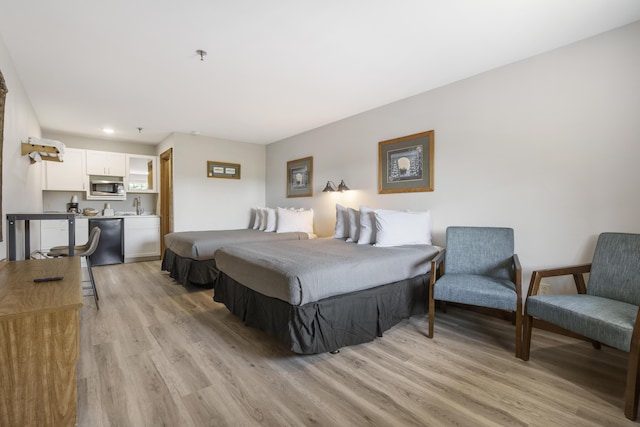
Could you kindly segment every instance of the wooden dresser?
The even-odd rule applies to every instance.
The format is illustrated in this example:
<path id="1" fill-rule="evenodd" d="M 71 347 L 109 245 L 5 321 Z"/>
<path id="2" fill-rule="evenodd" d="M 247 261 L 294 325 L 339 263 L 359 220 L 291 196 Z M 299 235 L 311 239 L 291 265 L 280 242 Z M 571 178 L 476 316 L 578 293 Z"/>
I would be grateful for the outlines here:
<path id="1" fill-rule="evenodd" d="M 76 379 L 76 365 L 79 357 L 80 315 L 82 300 L 80 257 L 0 262 L 0 426 L 72 426 L 76 424 L 77 410 Z M 64 276 L 62 281 L 34 283 L 34 278 Z"/>

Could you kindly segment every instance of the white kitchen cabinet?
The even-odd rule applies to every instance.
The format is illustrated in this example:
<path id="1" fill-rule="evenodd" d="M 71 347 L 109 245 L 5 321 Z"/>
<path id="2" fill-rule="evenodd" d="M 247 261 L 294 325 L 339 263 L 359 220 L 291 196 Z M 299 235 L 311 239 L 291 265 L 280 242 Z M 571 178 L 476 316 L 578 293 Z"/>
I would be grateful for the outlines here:
<path id="1" fill-rule="evenodd" d="M 134 261 L 144 258 L 149 258 L 158 259 L 160 255 L 160 218 L 156 216 L 132 216 L 124 218 L 124 224 L 125 262 Z"/>
<path id="2" fill-rule="evenodd" d="M 85 150 L 80 149 L 66 148 L 64 153 L 62 162 L 56 162 L 50 161 L 44 162 L 44 169 L 43 180 L 44 178 L 43 190 L 76 191 L 84 191 L 87 182 L 86 178 L 85 155 Z"/>
<path id="3" fill-rule="evenodd" d="M 126 174 L 126 155 L 122 153 L 86 150 L 86 174 L 89 175 L 114 176 L 124 177 Z"/>
<path id="4" fill-rule="evenodd" d="M 46 254 L 53 246 L 67 246 L 69 237 L 68 232 L 68 220 L 48 220 L 40 222 L 40 250 Z M 75 218 L 75 244 L 80 245 L 85 244 L 88 240 L 88 218 Z M 82 261 L 82 265 L 84 265 L 84 258 Z"/>
<path id="5" fill-rule="evenodd" d="M 127 192 L 134 193 L 158 193 L 157 180 L 157 174 L 158 156 L 152 156 L 144 155 L 126 154 L 127 186 Z"/>

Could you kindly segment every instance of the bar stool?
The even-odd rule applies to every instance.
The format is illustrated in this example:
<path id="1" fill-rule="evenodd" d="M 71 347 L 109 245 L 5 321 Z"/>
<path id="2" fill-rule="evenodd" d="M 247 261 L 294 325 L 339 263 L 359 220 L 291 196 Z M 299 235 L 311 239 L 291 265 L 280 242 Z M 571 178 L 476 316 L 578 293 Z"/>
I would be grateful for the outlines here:
<path id="1" fill-rule="evenodd" d="M 86 244 L 74 246 L 74 255 L 85 257 L 87 267 L 89 275 L 91 286 L 97 309 L 99 310 L 99 306 L 98 302 L 99 298 L 95 283 L 91 265 L 91 256 L 95 251 L 98 245 L 101 231 L 100 227 L 93 227 L 90 232 L 89 238 Z M 51 248 L 47 255 L 51 257 L 68 256 L 68 246 L 58 246 Z"/>

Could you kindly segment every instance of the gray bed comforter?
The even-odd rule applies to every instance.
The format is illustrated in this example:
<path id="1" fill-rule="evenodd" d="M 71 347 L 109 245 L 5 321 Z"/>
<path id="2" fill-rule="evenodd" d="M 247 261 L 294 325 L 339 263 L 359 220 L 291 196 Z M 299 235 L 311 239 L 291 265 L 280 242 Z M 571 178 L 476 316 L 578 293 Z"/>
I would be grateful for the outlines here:
<path id="1" fill-rule="evenodd" d="M 277 298 L 293 305 L 302 305 L 333 296 L 357 291 L 395 282 L 425 274 L 430 271 L 430 260 L 439 252 L 436 247 L 425 245 L 415 245 L 384 248 L 345 242 L 337 239 L 328 238 L 305 241 L 284 241 L 274 245 L 267 243 L 254 243 L 237 246 L 229 246 L 216 251 L 215 258 L 218 269 L 241 284 L 264 295 Z"/>
<path id="2" fill-rule="evenodd" d="M 213 259 L 215 251 L 220 248 L 227 245 L 255 242 L 268 242 L 284 240 L 305 240 L 310 238 L 309 233 L 297 232 L 279 233 L 248 229 L 240 229 L 236 230 L 222 230 L 200 231 L 176 232 L 165 235 L 165 246 L 179 256 L 196 260 L 204 260 Z"/>

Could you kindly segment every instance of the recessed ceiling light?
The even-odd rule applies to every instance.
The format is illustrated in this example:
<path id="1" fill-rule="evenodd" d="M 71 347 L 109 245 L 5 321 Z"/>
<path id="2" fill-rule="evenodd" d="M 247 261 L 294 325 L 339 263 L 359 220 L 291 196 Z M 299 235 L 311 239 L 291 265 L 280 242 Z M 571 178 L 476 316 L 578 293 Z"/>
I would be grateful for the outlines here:
<path id="1" fill-rule="evenodd" d="M 104 133 L 109 134 L 113 134 L 115 132 L 114 129 L 108 128 L 104 128 L 102 129 Z"/>

